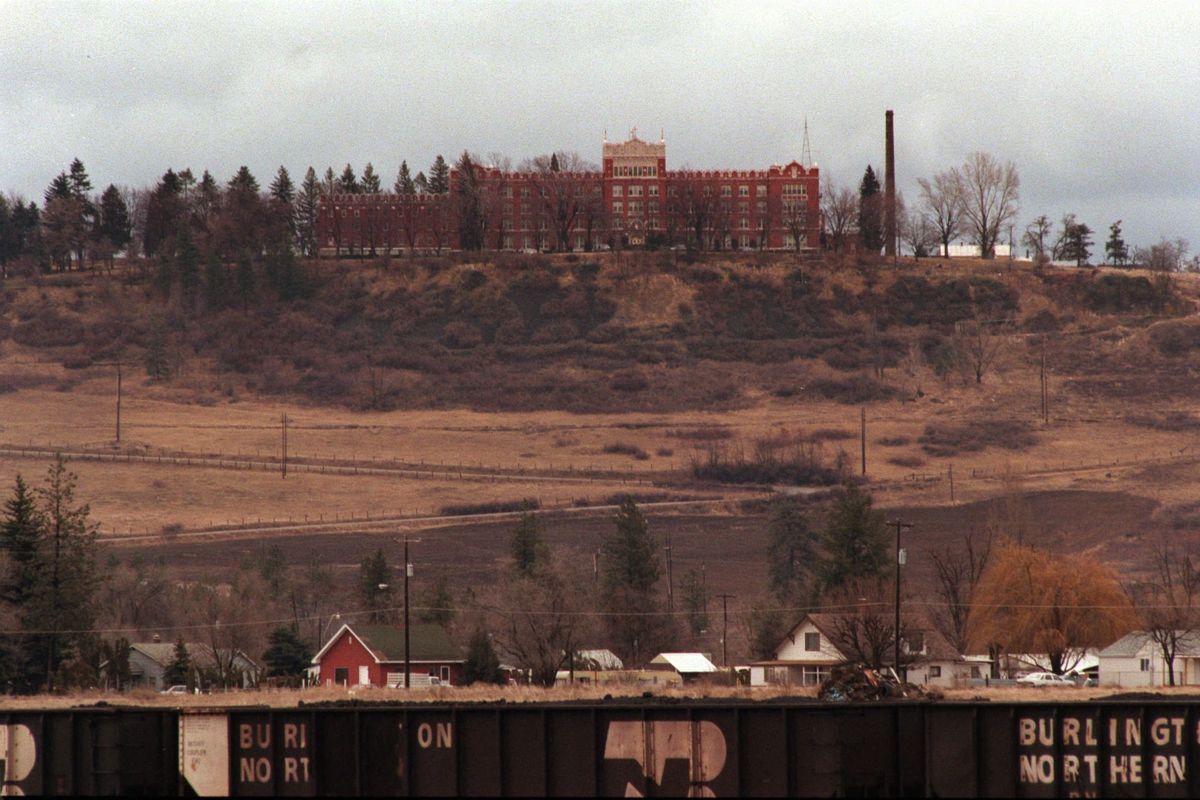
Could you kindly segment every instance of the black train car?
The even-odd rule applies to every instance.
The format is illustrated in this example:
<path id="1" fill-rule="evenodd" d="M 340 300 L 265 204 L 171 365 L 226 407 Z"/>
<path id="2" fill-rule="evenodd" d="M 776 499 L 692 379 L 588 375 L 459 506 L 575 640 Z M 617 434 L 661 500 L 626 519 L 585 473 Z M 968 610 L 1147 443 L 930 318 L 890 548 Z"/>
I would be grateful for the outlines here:
<path id="1" fill-rule="evenodd" d="M 94 708 L 63 710 L 5 710 L 0 701 L 0 794 L 47 795 L 169 795 L 178 792 L 178 714 L 175 710 Z"/>

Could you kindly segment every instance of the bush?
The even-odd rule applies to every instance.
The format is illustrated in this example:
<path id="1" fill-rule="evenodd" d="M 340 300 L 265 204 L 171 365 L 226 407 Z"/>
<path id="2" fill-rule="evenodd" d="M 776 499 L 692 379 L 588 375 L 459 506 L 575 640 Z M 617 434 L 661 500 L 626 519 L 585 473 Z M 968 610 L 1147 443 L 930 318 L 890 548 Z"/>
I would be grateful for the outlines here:
<path id="1" fill-rule="evenodd" d="M 809 387 L 812 393 L 824 398 L 848 404 L 859 404 L 871 401 L 892 398 L 897 390 L 866 375 L 855 375 L 842 379 L 817 379 L 812 381 Z"/>
<path id="2" fill-rule="evenodd" d="M 690 429 L 676 429 L 667 431 L 667 436 L 692 441 L 714 441 L 731 439 L 734 435 L 730 429 L 722 427 L 701 427 Z"/>
<path id="3" fill-rule="evenodd" d="M 638 460 L 645 460 L 649 459 L 649 455 L 641 448 L 635 445 L 623 442 L 615 442 L 607 444 L 603 447 L 602 452 L 608 454 L 622 454 L 629 455 Z"/>
<path id="4" fill-rule="evenodd" d="M 731 455 L 722 448 L 710 447 L 705 458 L 693 460 L 692 473 L 698 479 L 724 483 L 745 484 L 832 485 L 843 482 L 848 469 L 842 452 L 833 464 L 826 463 L 822 449 L 814 444 L 789 448 L 765 446 L 761 440 L 752 457 L 748 458 L 742 453 Z"/>
<path id="5" fill-rule="evenodd" d="M 476 327 L 461 321 L 454 321 L 449 323 L 444 327 L 440 340 L 442 344 L 451 349 L 469 349 L 479 346 L 482 342 L 482 336 Z"/>
<path id="6" fill-rule="evenodd" d="M 977 452 L 989 447 L 998 447 L 1011 450 L 1022 450 L 1037 443 L 1037 436 L 1023 420 L 990 420 L 970 421 L 962 423 L 931 423 L 927 425 L 922 435 L 918 440 L 926 453 L 939 457 L 953 456 L 961 452 Z"/>
<path id="7" fill-rule="evenodd" d="M 1173 291 L 1168 283 L 1157 288 L 1148 278 L 1141 276 L 1129 276 L 1109 273 L 1102 276 L 1098 279 L 1084 284 L 1081 294 L 1081 302 L 1087 309 L 1098 312 L 1159 311 L 1172 299 Z"/>
<path id="8" fill-rule="evenodd" d="M 1200 420 L 1188 412 L 1169 412 L 1161 416 L 1151 415 L 1127 415 L 1124 420 L 1128 423 L 1157 430 L 1175 432 L 1188 431 L 1200 429 Z"/>
<path id="9" fill-rule="evenodd" d="M 911 443 L 911 438 L 904 436 L 895 436 L 891 437 L 882 437 L 876 440 L 875 444 L 882 446 L 892 447 L 905 446 Z"/>
<path id="10" fill-rule="evenodd" d="M 537 498 L 525 498 L 520 500 L 487 502 L 470 504 L 453 504 L 444 506 L 439 509 L 440 514 L 446 516 L 465 516 L 483 514 L 516 512 L 539 509 L 540 503 Z"/>
<path id="11" fill-rule="evenodd" d="M 917 456 L 895 456 L 887 459 L 887 463 L 907 468 L 916 468 L 926 465 L 925 460 Z"/>
<path id="12" fill-rule="evenodd" d="M 631 393 L 644 391 L 650 386 L 645 377 L 639 371 L 633 370 L 624 370 L 615 374 L 611 380 L 610 385 L 613 390 L 623 392 L 627 392 Z"/>
<path id="13" fill-rule="evenodd" d="M 1178 356 L 1200 347 L 1200 326 L 1192 322 L 1183 320 L 1161 322 L 1149 328 L 1149 336 L 1152 346 L 1165 356 Z"/>

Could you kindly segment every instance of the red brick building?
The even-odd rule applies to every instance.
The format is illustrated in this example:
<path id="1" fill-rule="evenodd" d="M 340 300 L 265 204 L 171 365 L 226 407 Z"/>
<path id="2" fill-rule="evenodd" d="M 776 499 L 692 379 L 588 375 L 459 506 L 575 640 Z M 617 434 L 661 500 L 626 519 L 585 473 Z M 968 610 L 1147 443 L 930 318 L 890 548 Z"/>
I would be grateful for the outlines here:
<path id="1" fill-rule="evenodd" d="M 597 171 L 539 158 L 530 170 L 513 172 L 478 165 L 469 186 L 482 250 L 587 250 L 609 247 L 664 247 L 684 245 L 711 250 L 755 249 L 782 250 L 817 248 L 820 234 L 820 185 L 818 168 L 793 162 L 760 170 L 668 171 L 665 141 L 644 142 L 633 131 L 625 143 L 603 143 L 601 169 Z M 370 256 L 416 250 L 437 252 L 462 249 L 464 241 L 464 175 L 452 169 L 449 194 L 335 194 L 322 197 L 318 220 L 318 241 L 321 255 Z"/>
<path id="2" fill-rule="evenodd" d="M 344 624 L 314 657 L 313 661 L 319 668 L 320 685 L 362 685 L 404 687 L 404 629 L 388 625 L 354 625 Z M 444 629 L 433 625 L 413 625 L 410 634 L 412 653 L 410 662 L 413 677 L 412 685 L 428 684 L 427 680 L 417 680 L 418 676 L 437 678 L 442 685 L 461 685 L 465 660 Z"/>

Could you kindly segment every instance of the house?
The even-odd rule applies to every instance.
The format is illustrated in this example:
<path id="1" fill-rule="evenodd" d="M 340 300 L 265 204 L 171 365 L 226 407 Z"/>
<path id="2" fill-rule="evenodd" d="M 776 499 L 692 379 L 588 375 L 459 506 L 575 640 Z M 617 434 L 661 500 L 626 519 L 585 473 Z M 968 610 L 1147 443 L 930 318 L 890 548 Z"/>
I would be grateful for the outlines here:
<path id="1" fill-rule="evenodd" d="M 405 637 L 403 628 L 377 624 L 343 624 L 313 658 L 313 664 L 319 666 L 319 681 L 321 685 L 394 687 L 404 688 Z M 411 627 L 409 637 L 412 649 L 410 686 L 427 686 L 433 683 L 444 685 L 461 685 L 465 659 L 442 626 L 417 624 Z"/>
<path id="2" fill-rule="evenodd" d="M 670 670 L 678 674 L 685 684 L 719 671 L 706 655 L 701 653 L 661 653 L 651 660 L 647 666 L 648 670 Z"/>
<path id="3" fill-rule="evenodd" d="M 1163 655 L 1161 646 L 1145 631 L 1133 631 L 1099 652 L 1099 682 L 1101 686 L 1138 687 L 1158 687 L 1168 685 L 1167 663 Z M 1181 631 L 1173 665 L 1175 685 L 1200 685 L 1200 632 Z"/>
<path id="4" fill-rule="evenodd" d="M 258 663 L 241 651 L 220 650 L 215 652 L 210 645 L 196 642 L 184 642 L 193 668 L 192 685 L 204 687 L 220 683 L 219 673 L 224 669 L 232 674 L 234 683 L 244 689 L 257 685 L 262 669 Z M 129 653 L 130 685 L 134 688 L 146 688 L 159 691 L 169 688 L 164 675 L 175 660 L 177 644 L 168 642 L 153 641 L 131 643 Z"/>
<path id="5" fill-rule="evenodd" d="M 836 630 L 837 615 L 819 613 L 807 615 L 782 639 L 769 659 L 750 663 L 750 682 L 752 686 L 775 685 L 811 686 L 820 684 L 828 677 L 832 668 L 853 660 L 838 648 L 831 633 Z M 907 666 L 907 680 L 914 684 L 948 687 L 964 684 L 972 677 L 982 677 L 987 666 L 963 657 L 932 627 L 910 623 L 910 638 L 905 644 L 905 652 L 913 659 Z"/>

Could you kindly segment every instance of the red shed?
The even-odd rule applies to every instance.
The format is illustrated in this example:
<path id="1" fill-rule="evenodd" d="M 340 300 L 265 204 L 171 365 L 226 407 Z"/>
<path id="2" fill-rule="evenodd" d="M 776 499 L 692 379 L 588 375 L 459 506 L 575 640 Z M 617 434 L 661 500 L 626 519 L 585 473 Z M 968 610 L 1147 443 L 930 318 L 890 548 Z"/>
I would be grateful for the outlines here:
<path id="1" fill-rule="evenodd" d="M 313 661 L 319 668 L 319 680 L 322 685 L 363 685 L 404 687 L 405 644 L 403 628 L 386 625 L 354 625 L 344 624 L 314 657 Z M 442 685 L 457 685 L 461 683 L 465 660 L 443 627 L 432 625 L 413 625 L 410 632 L 411 648 L 412 686 L 428 686 L 432 677 Z"/>

